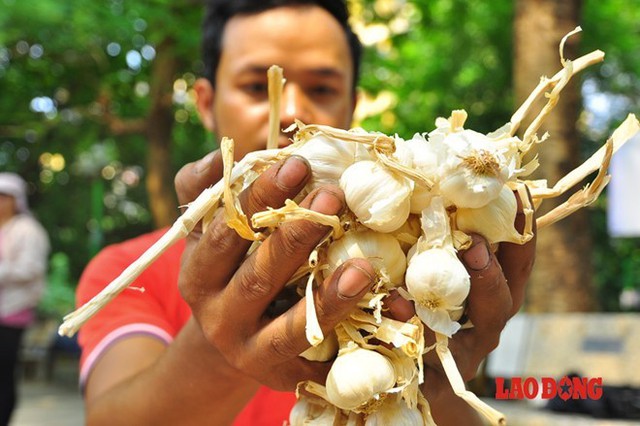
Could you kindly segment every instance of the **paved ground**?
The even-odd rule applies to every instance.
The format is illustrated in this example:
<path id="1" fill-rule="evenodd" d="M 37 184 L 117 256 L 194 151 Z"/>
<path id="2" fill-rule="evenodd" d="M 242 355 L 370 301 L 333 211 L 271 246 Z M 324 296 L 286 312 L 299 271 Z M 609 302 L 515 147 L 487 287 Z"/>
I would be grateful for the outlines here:
<path id="1" fill-rule="evenodd" d="M 20 387 L 20 398 L 19 405 L 10 426 L 82 426 L 84 422 L 84 414 L 82 402 L 77 385 L 77 368 L 74 362 L 70 360 L 64 363 L 57 364 L 52 379 L 48 381 L 38 377 L 22 380 Z M 640 425 L 640 421 L 604 420 L 575 415 L 555 414 L 525 402 L 486 400 L 490 405 L 506 414 L 509 426 L 625 426 Z"/>
<path id="2" fill-rule="evenodd" d="M 56 364 L 51 380 L 45 380 L 42 373 L 38 372 L 30 377 L 22 378 L 20 383 L 18 407 L 14 413 L 10 426 L 84 426 L 84 412 L 82 400 L 78 388 L 77 360 L 62 360 Z"/>
<path id="3" fill-rule="evenodd" d="M 493 407 L 499 410 L 505 414 L 508 426 L 636 426 L 640 425 L 640 421 L 610 420 L 597 419 L 585 416 L 573 414 L 564 414 L 554 413 L 539 407 L 537 407 L 528 402 L 485 400 Z"/>

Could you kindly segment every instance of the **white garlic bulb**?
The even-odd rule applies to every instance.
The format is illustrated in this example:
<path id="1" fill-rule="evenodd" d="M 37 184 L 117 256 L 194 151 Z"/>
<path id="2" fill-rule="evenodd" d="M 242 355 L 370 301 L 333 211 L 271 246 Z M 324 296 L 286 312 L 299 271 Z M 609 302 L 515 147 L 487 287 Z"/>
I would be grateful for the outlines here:
<path id="1" fill-rule="evenodd" d="M 332 138 L 320 133 L 315 135 L 302 146 L 294 153 L 303 157 L 310 163 L 312 172 L 312 177 L 307 186 L 308 192 L 321 186 L 329 184 L 333 185 L 337 185 L 345 169 L 354 163 L 356 149 L 359 144 L 347 142 Z"/>
<path id="2" fill-rule="evenodd" d="M 330 404 L 312 401 L 302 395 L 294 405 L 289 415 L 289 422 L 291 426 L 316 426 L 333 425 L 340 417 L 340 412 Z"/>
<path id="3" fill-rule="evenodd" d="M 423 426 L 425 423 L 422 414 L 418 408 L 411 408 L 403 401 L 397 398 L 388 397 L 377 410 L 366 417 L 365 426 L 386 426 L 390 425 L 397 426 Z"/>
<path id="4" fill-rule="evenodd" d="M 327 263 L 328 267 L 324 272 L 325 278 L 335 271 L 345 261 L 352 258 L 364 258 L 370 261 L 375 270 L 382 276 L 388 276 L 391 284 L 397 286 L 402 284 L 406 268 L 406 258 L 398 240 L 391 235 L 378 233 L 368 230 L 363 231 L 349 231 L 341 238 L 331 243 L 327 251 Z"/>
<path id="5" fill-rule="evenodd" d="M 408 254 L 410 260 L 405 277 L 405 283 L 410 296 L 414 303 L 417 314 L 424 324 L 433 330 L 449 336 L 457 332 L 460 326 L 455 320 L 459 318 L 463 304 L 470 290 L 470 277 L 461 261 L 457 258 L 452 237 L 449 217 L 442 197 L 434 197 L 429 207 L 423 211 L 421 222 L 423 234 L 416 245 Z"/>
<path id="6" fill-rule="evenodd" d="M 411 259 L 405 278 L 407 289 L 414 300 L 416 312 L 420 319 L 431 329 L 446 335 L 450 336 L 459 330 L 460 324 L 452 320 L 452 315 L 458 314 L 470 290 L 470 276 L 463 265 L 452 250 L 443 248 L 432 248 L 415 254 Z"/>
<path id="7" fill-rule="evenodd" d="M 361 410 L 374 399 L 393 388 L 396 381 L 396 374 L 392 363 L 383 355 L 375 351 L 358 347 L 355 343 L 351 342 L 340 351 L 329 372 L 326 382 L 326 389 L 328 401 L 339 408 L 347 410 Z"/>
<path id="8" fill-rule="evenodd" d="M 485 237 L 490 244 L 501 242 L 509 242 L 521 244 L 525 242 L 528 238 L 518 232 L 515 228 L 514 224 L 517 213 L 517 200 L 515 195 L 509 187 L 506 186 L 500 191 L 499 196 L 486 205 L 477 209 L 459 208 L 456 212 L 456 222 L 458 229 L 467 233 L 472 232 L 477 233 Z"/>
<path id="9" fill-rule="evenodd" d="M 517 160 L 516 149 L 506 142 L 499 143 L 480 133 L 470 130 L 465 130 L 449 134 L 441 142 L 439 175 L 437 183 L 437 191 L 458 207 L 469 208 L 478 208 L 485 205 L 497 197 L 500 191 L 508 180 L 515 176 Z"/>
<path id="10" fill-rule="evenodd" d="M 360 161 L 351 165 L 345 170 L 340 179 L 340 188 L 344 191 L 346 202 L 350 210 L 355 214 L 359 221 L 371 229 L 382 233 L 391 232 L 399 228 L 408 218 L 410 207 L 410 198 L 413 187 L 413 182 L 390 171 L 382 165 L 373 161 Z"/>

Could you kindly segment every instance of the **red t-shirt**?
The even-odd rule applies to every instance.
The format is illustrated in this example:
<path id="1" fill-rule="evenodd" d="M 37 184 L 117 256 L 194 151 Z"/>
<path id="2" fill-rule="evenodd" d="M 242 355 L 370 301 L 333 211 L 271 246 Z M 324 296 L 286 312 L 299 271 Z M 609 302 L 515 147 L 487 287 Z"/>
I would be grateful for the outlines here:
<path id="1" fill-rule="evenodd" d="M 131 334 L 148 334 L 160 339 L 168 344 L 189 319 L 191 312 L 189 307 L 180 296 L 177 284 L 180 265 L 180 258 L 185 246 L 184 240 L 181 240 L 165 252 L 137 278 L 133 284 L 122 292 L 103 309 L 83 326 L 79 334 L 79 343 L 82 348 L 80 364 L 80 382 L 83 387 L 94 363 L 109 346 L 118 339 Z M 106 286 L 166 232 L 166 228 L 125 242 L 107 247 L 92 260 L 84 271 L 77 289 L 77 305 L 81 306 Z M 262 386 L 253 398 L 233 422 L 234 426 L 247 425 L 281 426 L 288 416 L 295 401 L 295 394 L 278 392 Z"/>

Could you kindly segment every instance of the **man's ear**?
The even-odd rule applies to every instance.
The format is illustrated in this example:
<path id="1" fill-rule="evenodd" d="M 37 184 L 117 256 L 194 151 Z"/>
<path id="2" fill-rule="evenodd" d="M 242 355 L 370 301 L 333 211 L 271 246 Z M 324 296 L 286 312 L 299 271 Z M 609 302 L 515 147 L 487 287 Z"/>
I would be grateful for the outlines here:
<path id="1" fill-rule="evenodd" d="M 214 132 L 216 125 L 214 115 L 213 106 L 215 90 L 209 80 L 205 78 L 198 78 L 194 84 L 194 89 L 196 93 L 196 106 L 201 121 L 204 127 L 211 132 Z"/>

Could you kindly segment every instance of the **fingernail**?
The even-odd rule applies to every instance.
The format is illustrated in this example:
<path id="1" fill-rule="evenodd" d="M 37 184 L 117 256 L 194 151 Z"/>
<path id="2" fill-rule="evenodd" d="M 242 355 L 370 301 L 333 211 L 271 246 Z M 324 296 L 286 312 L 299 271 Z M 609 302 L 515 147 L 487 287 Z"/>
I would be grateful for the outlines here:
<path id="1" fill-rule="evenodd" d="M 473 270 L 478 271 L 485 269 L 489 265 L 491 258 L 488 248 L 483 242 L 476 242 L 473 246 L 463 253 L 463 258 L 466 266 Z"/>
<path id="2" fill-rule="evenodd" d="M 356 265 L 348 265 L 342 272 L 339 278 L 337 287 L 339 296 L 343 298 L 352 298 L 358 295 L 371 286 L 373 282 L 373 277 L 364 269 Z"/>
<path id="3" fill-rule="evenodd" d="M 284 189 L 294 189 L 301 185 L 309 173 L 309 168 L 307 162 L 301 157 L 293 155 L 294 156 L 289 157 L 278 170 L 276 175 L 277 183 L 280 186 Z"/>
<path id="4" fill-rule="evenodd" d="M 322 189 L 317 192 L 312 201 L 310 207 L 314 211 L 325 214 L 336 214 L 340 212 L 343 207 L 342 200 L 336 196 L 337 195 L 332 192 L 326 189 Z"/>
<path id="5" fill-rule="evenodd" d="M 209 152 L 206 156 L 201 159 L 197 161 L 194 172 L 197 174 L 201 174 L 207 170 L 211 167 L 212 161 L 217 151 Z"/>

